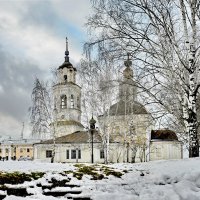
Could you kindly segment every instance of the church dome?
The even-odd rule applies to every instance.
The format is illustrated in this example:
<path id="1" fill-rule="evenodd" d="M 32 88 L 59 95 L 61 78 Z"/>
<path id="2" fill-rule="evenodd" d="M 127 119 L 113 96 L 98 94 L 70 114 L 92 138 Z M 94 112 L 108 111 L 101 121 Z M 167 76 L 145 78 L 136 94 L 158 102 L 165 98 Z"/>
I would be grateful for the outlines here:
<path id="1" fill-rule="evenodd" d="M 151 133 L 151 140 L 178 140 L 178 138 L 175 132 L 171 130 L 167 129 L 162 129 L 160 130 L 152 130 Z"/>
<path id="2" fill-rule="evenodd" d="M 125 103 L 125 101 L 121 101 L 123 100 L 120 101 L 115 104 L 114 104 L 110 107 L 109 114 L 109 115 L 113 116 L 115 115 L 117 116 L 122 115 L 139 114 L 148 114 L 148 113 L 144 106 L 138 102 L 136 101 Z"/>

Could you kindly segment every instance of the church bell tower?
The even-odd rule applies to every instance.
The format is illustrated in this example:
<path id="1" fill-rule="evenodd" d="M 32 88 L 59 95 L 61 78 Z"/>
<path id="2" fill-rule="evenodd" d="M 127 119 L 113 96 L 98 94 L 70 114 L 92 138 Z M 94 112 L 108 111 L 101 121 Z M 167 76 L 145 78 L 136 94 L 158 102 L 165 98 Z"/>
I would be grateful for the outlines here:
<path id="1" fill-rule="evenodd" d="M 57 72 L 57 83 L 53 86 L 54 106 L 54 125 L 56 133 L 56 137 L 58 137 L 70 134 L 74 132 L 83 130 L 83 126 L 81 123 L 81 88 L 80 86 L 76 84 L 76 75 L 77 69 L 69 62 L 69 58 L 68 41 L 66 37 L 66 44 L 65 59 L 64 63 L 60 66 L 58 67 Z"/>

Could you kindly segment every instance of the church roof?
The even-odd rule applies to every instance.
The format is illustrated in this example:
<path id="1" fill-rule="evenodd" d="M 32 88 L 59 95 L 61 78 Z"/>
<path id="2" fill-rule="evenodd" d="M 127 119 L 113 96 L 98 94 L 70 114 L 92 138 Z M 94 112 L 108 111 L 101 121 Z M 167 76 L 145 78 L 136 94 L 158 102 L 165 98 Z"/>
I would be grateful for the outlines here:
<path id="1" fill-rule="evenodd" d="M 113 116 L 116 115 L 120 115 L 137 114 L 148 114 L 148 113 L 144 106 L 140 103 L 136 101 L 125 103 L 125 101 L 121 101 L 123 100 L 120 101 L 116 103 L 111 106 L 109 111 L 109 115 Z"/>
<path id="2" fill-rule="evenodd" d="M 151 133 L 151 140 L 178 140 L 178 138 L 175 132 L 171 130 L 167 129 L 162 129 L 160 130 L 152 130 Z"/>
<path id="3" fill-rule="evenodd" d="M 71 68 L 75 70 L 76 71 L 77 71 L 76 68 L 74 68 L 72 64 L 70 62 L 66 62 L 66 60 L 62 65 L 58 67 L 58 69 L 62 69 L 66 67 L 67 68 Z"/>
<path id="4" fill-rule="evenodd" d="M 56 138 L 55 141 L 56 144 L 60 144 L 75 143 L 89 143 L 89 142 L 91 139 L 91 134 L 87 131 L 77 131 L 71 134 L 59 137 Z M 94 143 L 101 143 L 102 141 L 102 139 L 100 135 L 97 131 L 94 131 L 93 139 Z M 39 143 L 37 144 L 53 144 L 53 139 L 49 140 L 43 141 Z"/>

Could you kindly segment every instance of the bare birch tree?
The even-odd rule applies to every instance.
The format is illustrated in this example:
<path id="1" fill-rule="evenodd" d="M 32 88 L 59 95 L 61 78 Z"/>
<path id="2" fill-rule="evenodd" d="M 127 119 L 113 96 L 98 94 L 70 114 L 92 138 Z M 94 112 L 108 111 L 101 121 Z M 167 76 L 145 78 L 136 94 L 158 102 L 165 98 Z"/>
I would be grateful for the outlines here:
<path id="1" fill-rule="evenodd" d="M 173 116 L 174 122 L 183 127 L 184 131 L 189 140 L 189 157 L 195 157 L 199 156 L 199 147 L 197 135 L 197 121 L 196 104 L 198 92 L 200 85 L 199 73 L 200 69 L 199 60 L 200 51 L 199 44 L 199 37 L 200 11 L 199 12 L 200 2 L 196 0 L 147 0 L 93 0 L 93 6 L 94 14 L 88 20 L 87 27 L 88 25 L 91 35 L 90 41 L 86 45 L 87 50 L 96 46 L 100 56 L 105 55 L 112 55 L 116 61 L 122 58 L 126 52 L 130 52 L 134 61 L 134 66 L 137 68 L 139 81 L 137 86 L 143 91 L 146 103 L 158 108 L 160 116 Z"/>
<path id="2" fill-rule="evenodd" d="M 32 99 L 32 107 L 30 107 L 31 114 L 32 134 L 34 136 L 39 137 L 45 139 L 50 133 L 50 128 L 49 124 L 51 123 L 50 101 L 50 96 L 45 84 L 41 82 L 40 81 L 38 78 L 36 78 L 34 84 L 31 97 Z"/>
<path id="3" fill-rule="evenodd" d="M 81 61 L 80 72 L 81 76 L 80 76 L 83 87 L 84 85 L 82 92 L 84 97 L 86 98 L 82 101 L 84 101 L 83 112 L 85 114 L 89 114 L 90 116 L 86 116 L 87 120 L 87 124 L 88 124 L 88 120 L 92 113 L 96 116 L 100 116 L 105 114 L 106 112 L 109 116 L 109 109 L 111 105 L 115 98 L 115 85 L 113 81 L 113 68 L 111 64 L 111 61 L 106 60 L 107 62 L 108 63 L 104 63 L 105 59 L 103 59 L 100 61 L 91 62 L 89 61 L 91 60 L 87 59 Z M 107 126 L 108 122 L 107 122 L 100 126 L 99 131 L 101 134 L 103 142 L 104 155 L 105 163 L 108 163 L 109 157 L 109 144 L 110 138 L 108 132 L 109 127 Z M 99 119 L 98 117 L 97 120 Z M 98 123 L 99 125 L 99 120 Z"/>
<path id="4" fill-rule="evenodd" d="M 48 87 L 47 83 L 45 83 L 41 82 L 37 77 L 35 80 L 31 98 L 32 98 L 32 107 L 30 107 L 30 117 L 32 128 L 32 135 L 43 139 L 48 139 L 53 138 L 53 149 L 51 162 L 54 162 L 55 154 L 55 126 L 53 117 L 52 112 L 52 100 L 51 95 L 49 90 L 48 92 Z"/>

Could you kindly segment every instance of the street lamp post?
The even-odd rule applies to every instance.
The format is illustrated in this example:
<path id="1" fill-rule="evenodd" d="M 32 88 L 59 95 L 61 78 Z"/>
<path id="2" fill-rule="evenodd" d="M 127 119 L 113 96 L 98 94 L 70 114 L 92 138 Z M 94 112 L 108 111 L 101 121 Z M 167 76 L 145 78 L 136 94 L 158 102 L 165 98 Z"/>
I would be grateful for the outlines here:
<path id="1" fill-rule="evenodd" d="M 93 115 L 90 121 L 89 120 L 90 125 L 90 129 L 92 142 L 92 152 L 91 159 L 92 163 L 94 163 L 94 159 L 93 148 L 93 137 L 95 129 L 95 125 L 96 121 L 94 120 Z"/>

